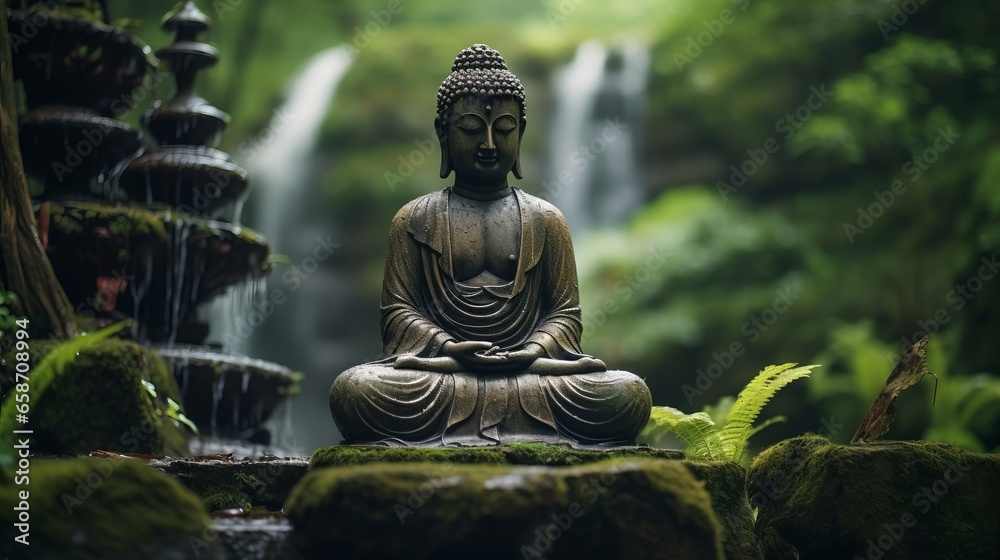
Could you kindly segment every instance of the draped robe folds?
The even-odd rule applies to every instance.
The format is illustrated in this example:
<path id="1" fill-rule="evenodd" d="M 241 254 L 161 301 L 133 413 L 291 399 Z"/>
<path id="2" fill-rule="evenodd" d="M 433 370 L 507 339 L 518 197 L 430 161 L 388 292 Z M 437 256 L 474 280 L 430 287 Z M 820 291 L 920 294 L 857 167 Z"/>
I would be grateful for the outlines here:
<path id="1" fill-rule="evenodd" d="M 396 440 L 407 443 L 476 444 L 532 440 L 570 440 L 583 443 L 630 443 L 647 420 L 651 403 L 648 389 L 638 377 L 623 371 L 598 371 L 556 376 L 540 376 L 530 367 L 512 374 L 450 373 L 392 368 L 398 356 L 438 357 L 445 341 L 488 341 L 507 351 L 531 341 L 540 345 L 551 360 L 576 360 L 581 358 L 580 337 L 582 330 L 575 263 L 569 230 L 561 213 L 552 205 L 512 187 L 520 215 L 520 246 L 514 279 L 499 285 L 476 287 L 454 279 L 449 220 L 449 188 L 413 200 L 398 212 L 391 223 L 381 305 L 384 360 L 355 367 L 338 377 L 331 390 L 331 411 L 347 441 Z"/>

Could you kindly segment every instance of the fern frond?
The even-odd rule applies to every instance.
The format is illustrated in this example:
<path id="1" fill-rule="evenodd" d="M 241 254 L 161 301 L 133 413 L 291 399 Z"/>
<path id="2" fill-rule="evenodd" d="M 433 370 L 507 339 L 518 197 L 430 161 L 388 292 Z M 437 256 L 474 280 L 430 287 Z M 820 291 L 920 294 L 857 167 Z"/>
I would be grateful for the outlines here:
<path id="1" fill-rule="evenodd" d="M 754 426 L 747 438 L 748 439 L 752 437 L 764 429 L 774 424 L 784 422 L 788 419 L 784 416 L 780 415 L 768 419 L 760 424 Z"/>
<path id="2" fill-rule="evenodd" d="M 777 391 L 797 379 L 808 376 L 812 368 L 820 366 L 812 365 L 795 367 L 797 363 L 788 363 L 781 365 L 771 365 L 762 370 L 739 394 L 723 427 L 719 432 L 719 439 L 726 458 L 733 461 L 740 461 L 745 450 L 747 441 L 753 432 L 753 425 L 762 409 Z"/>
<path id="3" fill-rule="evenodd" d="M 654 407 L 650 418 L 659 425 L 665 427 L 674 433 L 688 444 L 687 453 L 693 458 L 708 460 L 716 460 L 721 459 L 722 450 L 718 440 L 718 430 L 715 423 L 707 413 L 699 412 L 688 415 L 677 409 L 670 407 Z"/>

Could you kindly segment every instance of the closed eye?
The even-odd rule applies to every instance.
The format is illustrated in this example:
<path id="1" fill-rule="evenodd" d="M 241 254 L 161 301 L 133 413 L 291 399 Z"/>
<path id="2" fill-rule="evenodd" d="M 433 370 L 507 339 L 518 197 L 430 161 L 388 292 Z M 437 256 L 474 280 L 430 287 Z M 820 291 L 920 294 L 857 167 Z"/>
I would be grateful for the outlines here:
<path id="1" fill-rule="evenodd" d="M 464 131 L 473 133 L 475 132 L 479 132 L 484 129 L 485 124 L 482 119 L 469 115 L 464 115 L 457 120 L 455 124 L 456 127 Z"/>
<path id="2" fill-rule="evenodd" d="M 517 129 L 517 124 L 514 118 L 509 115 L 502 115 L 496 119 L 493 124 L 494 130 L 504 133 L 509 133 Z"/>

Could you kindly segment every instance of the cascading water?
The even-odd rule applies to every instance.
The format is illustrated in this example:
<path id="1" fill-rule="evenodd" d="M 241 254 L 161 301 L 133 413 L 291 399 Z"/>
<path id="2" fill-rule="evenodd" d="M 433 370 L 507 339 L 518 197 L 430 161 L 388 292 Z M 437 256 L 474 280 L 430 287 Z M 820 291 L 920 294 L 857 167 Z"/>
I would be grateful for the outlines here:
<path id="1" fill-rule="evenodd" d="M 353 56 L 349 47 L 339 46 L 321 52 L 310 59 L 290 83 L 285 101 L 276 111 L 268 127 L 251 140 L 244 163 L 253 177 L 255 195 L 247 202 L 244 222 L 267 236 L 273 252 L 285 255 L 295 264 L 314 253 L 317 230 L 326 240 L 330 225 L 316 210 L 321 194 L 316 181 L 315 148 L 323 121 L 334 99 L 338 85 L 350 67 Z M 296 370 L 318 373 L 316 377 L 306 376 L 302 383 L 330 384 L 324 374 L 330 366 L 314 358 L 331 347 L 331 340 L 307 317 L 312 309 L 320 308 L 332 311 L 344 308 L 340 299 L 349 291 L 329 289 L 339 281 L 337 272 L 327 265 L 311 273 L 305 290 L 291 290 L 282 278 L 289 269 L 276 264 L 276 269 L 267 280 L 230 288 L 230 292 L 206 310 L 211 330 L 208 341 L 222 345 L 227 352 L 249 353 L 269 359 L 280 360 Z M 285 447 L 293 447 L 290 404 L 286 400 L 274 414 L 270 428 L 276 441 Z M 283 294 L 280 305 L 268 301 L 268 295 L 278 290 Z M 265 410 L 256 405 L 245 412 L 251 417 L 264 415 Z M 329 412 L 317 408 L 305 410 L 306 414 L 321 413 L 329 424 Z M 316 426 L 316 417 L 311 417 L 300 425 Z M 324 439 L 314 445 L 330 443 Z M 296 410 L 296 420 L 302 415 Z"/>
<path id="2" fill-rule="evenodd" d="M 623 222 L 644 201 L 644 190 L 638 158 L 639 142 L 645 110 L 645 96 L 650 54 L 646 47 L 630 44 L 611 51 L 594 42 L 580 44 L 573 60 L 555 75 L 553 87 L 556 107 L 551 129 L 550 162 L 542 195 L 562 210 L 573 233 L 577 236 L 597 227 L 617 225 Z"/>
<path id="3" fill-rule="evenodd" d="M 588 230 L 590 223 L 587 207 L 587 194 L 589 176 L 586 172 L 590 161 L 580 161 L 577 154 L 581 143 L 588 137 L 590 119 L 603 76 L 607 50 L 597 42 L 585 42 L 579 46 L 573 60 L 555 74 L 553 88 L 555 100 L 555 108 L 550 135 L 550 163 L 543 196 L 562 210 L 573 233 Z"/>
<path id="4" fill-rule="evenodd" d="M 270 141 L 258 151 L 254 160 L 244 162 L 252 172 L 259 187 L 258 197 L 253 203 L 258 209 L 254 214 L 254 224 L 270 241 L 277 251 L 282 252 L 288 238 L 288 227 L 296 223 L 308 184 L 309 166 L 324 118 L 333 102 L 337 86 L 351 65 L 353 55 L 347 46 L 338 46 L 319 53 L 309 60 L 302 71 L 291 82 L 287 99 L 278 110 L 268 127 L 271 132 Z"/>

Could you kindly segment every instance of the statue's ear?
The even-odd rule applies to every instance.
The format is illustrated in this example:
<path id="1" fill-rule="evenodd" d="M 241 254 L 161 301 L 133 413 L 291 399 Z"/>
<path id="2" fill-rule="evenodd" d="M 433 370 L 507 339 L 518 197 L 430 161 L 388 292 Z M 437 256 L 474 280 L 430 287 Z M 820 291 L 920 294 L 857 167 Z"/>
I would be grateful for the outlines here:
<path id="1" fill-rule="evenodd" d="M 451 174 L 452 170 L 447 144 L 447 133 L 445 125 L 437 116 L 434 121 L 434 128 L 439 142 L 441 153 L 440 178 L 446 178 Z"/>
<path id="2" fill-rule="evenodd" d="M 522 116 L 520 120 L 519 134 L 518 149 L 518 153 L 515 158 L 514 165 L 512 171 L 514 176 L 518 179 L 523 179 L 520 160 L 520 150 L 523 139 L 523 135 L 526 127 L 526 118 Z"/>

